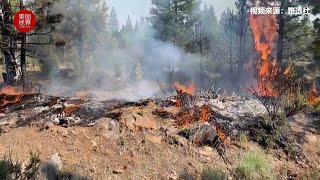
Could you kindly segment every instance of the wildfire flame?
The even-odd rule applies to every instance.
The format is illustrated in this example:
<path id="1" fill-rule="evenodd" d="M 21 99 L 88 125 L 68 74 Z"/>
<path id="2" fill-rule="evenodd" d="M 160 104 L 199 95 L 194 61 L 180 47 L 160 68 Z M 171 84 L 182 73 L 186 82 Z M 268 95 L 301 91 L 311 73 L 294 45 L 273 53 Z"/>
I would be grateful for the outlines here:
<path id="1" fill-rule="evenodd" d="M 261 63 L 258 69 L 259 80 L 258 84 L 258 88 L 260 95 L 269 96 L 275 96 L 278 94 L 274 91 L 273 82 L 275 77 L 279 71 L 279 69 L 275 59 L 271 63 L 270 57 L 272 53 L 273 45 L 273 41 L 276 35 L 276 15 L 250 15 L 250 25 L 254 34 L 255 43 L 255 47 L 257 51 L 261 54 Z"/>
<path id="2" fill-rule="evenodd" d="M 185 110 L 181 112 L 180 113 L 177 117 L 175 124 L 180 127 L 187 127 L 192 126 L 193 122 L 198 122 L 205 123 L 209 121 L 212 116 L 212 111 L 210 107 L 211 106 L 205 105 L 201 106 L 201 107 L 194 105 L 191 109 Z M 194 91 L 195 87 L 193 82 L 188 86 L 190 87 L 186 87 L 182 85 L 178 82 L 177 83 L 176 81 L 175 86 L 177 89 L 178 95 L 185 93 L 192 96 L 194 95 Z M 215 126 L 217 134 L 223 144 L 227 144 L 227 135 L 222 131 L 217 123 L 213 126 Z M 181 96 L 177 96 L 177 106 L 180 107 L 182 106 L 182 101 Z"/>
<path id="3" fill-rule="evenodd" d="M 20 89 L 16 87 L 8 86 L 4 86 L 2 89 L 1 87 L 0 94 L 9 95 L 18 95 L 31 94 L 28 92 L 26 92 L 21 89 Z"/>
<path id="4" fill-rule="evenodd" d="M 319 99 L 320 101 L 319 96 L 319 94 L 317 90 L 316 85 L 314 82 L 311 90 L 310 90 L 307 96 L 307 98 L 310 103 L 314 103 L 318 101 Z"/>
<path id="5" fill-rule="evenodd" d="M 187 87 L 186 87 L 182 85 L 178 82 L 175 82 L 175 86 L 179 92 L 184 93 L 191 94 L 189 95 L 194 95 L 195 87 L 194 82 L 190 82 L 192 83 Z"/>
<path id="6" fill-rule="evenodd" d="M 20 89 L 16 87 L 9 86 L 5 86 L 1 88 L 0 92 L 1 98 L 2 96 L 2 101 L 0 103 L 0 108 L 7 106 L 5 105 L 14 104 L 20 102 L 22 97 L 27 94 L 31 94 L 30 92 L 26 92 L 21 89 Z"/>
<path id="7" fill-rule="evenodd" d="M 69 117 L 74 113 L 80 109 L 80 106 L 76 105 L 72 105 L 65 107 L 63 111 L 64 111 L 66 117 Z"/>
<path id="8" fill-rule="evenodd" d="M 228 137 L 221 129 L 220 127 L 216 122 L 215 127 L 216 127 L 217 135 L 220 139 L 222 142 L 222 143 L 226 145 L 228 142 L 227 141 L 227 137 Z"/>
<path id="9" fill-rule="evenodd" d="M 192 123 L 197 122 L 201 122 L 203 123 L 208 122 L 212 114 L 211 111 L 210 107 L 207 105 L 203 105 L 200 109 L 196 107 L 194 107 L 189 111 L 185 111 L 181 113 L 178 117 L 177 122 L 176 120 L 176 125 L 182 127 L 187 127 L 192 125 Z"/>
<path id="10" fill-rule="evenodd" d="M 211 115 L 210 107 L 206 105 L 205 105 L 201 107 L 200 110 L 200 122 L 201 122 L 203 123 L 208 121 L 212 114 Z"/>
<path id="11" fill-rule="evenodd" d="M 87 97 L 87 93 L 83 90 L 82 90 L 75 92 L 75 94 L 76 98 L 81 99 L 85 99 Z"/>
<path id="12" fill-rule="evenodd" d="M 284 72 L 284 75 L 287 76 L 290 74 L 292 68 L 292 64 L 291 62 Z"/>

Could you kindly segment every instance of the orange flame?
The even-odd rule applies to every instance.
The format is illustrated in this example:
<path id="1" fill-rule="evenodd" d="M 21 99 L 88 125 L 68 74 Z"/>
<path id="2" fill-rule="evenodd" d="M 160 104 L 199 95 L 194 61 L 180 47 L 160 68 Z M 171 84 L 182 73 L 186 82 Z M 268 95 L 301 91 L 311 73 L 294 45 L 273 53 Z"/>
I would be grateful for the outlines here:
<path id="1" fill-rule="evenodd" d="M 258 83 L 258 87 L 260 95 L 269 96 L 276 96 L 277 93 L 273 91 L 273 81 L 275 77 L 279 71 L 276 61 L 270 62 L 270 57 L 272 53 L 273 45 L 273 41 L 276 35 L 276 15 L 250 15 L 250 25 L 254 34 L 255 43 L 255 47 L 257 51 L 261 54 L 261 64 L 258 70 L 259 79 Z"/>
<path id="2" fill-rule="evenodd" d="M 0 104 L 0 108 L 4 107 L 5 106 L 10 104 L 14 104 L 20 102 L 22 97 L 22 95 L 15 95 L 13 96 L 4 96 L 4 97 L 1 103 Z"/>
<path id="3" fill-rule="evenodd" d="M 217 133 L 218 138 L 219 137 L 223 144 L 227 144 L 227 135 L 219 128 L 216 129 Z"/>
<path id="4" fill-rule="evenodd" d="M 287 76 L 290 74 L 292 67 L 292 65 L 291 62 L 284 72 L 284 75 Z"/>
<path id="5" fill-rule="evenodd" d="M 315 103 L 319 98 L 319 94 L 317 90 L 316 85 L 314 82 L 311 90 L 310 90 L 307 96 L 308 101 L 311 103 Z"/>
<path id="6" fill-rule="evenodd" d="M 87 93 L 83 90 L 82 90 L 75 92 L 75 94 L 76 98 L 81 99 L 85 99 L 87 97 Z"/>
<path id="7" fill-rule="evenodd" d="M 186 87 L 182 85 L 178 82 L 175 82 L 175 86 L 179 92 L 180 91 L 182 93 L 186 93 L 192 95 L 194 95 L 195 87 L 194 82 L 190 82 L 192 83 L 188 86 L 190 87 Z"/>
<path id="8" fill-rule="evenodd" d="M 0 103 L 0 108 L 4 107 L 5 106 L 10 104 L 14 104 L 20 102 L 23 95 L 30 94 L 32 94 L 31 93 L 23 91 L 23 90 L 16 87 L 8 86 L 4 86 L 6 87 L 2 87 L 0 91 L 0 95 L 2 95 L 2 101 Z"/>
<path id="9" fill-rule="evenodd" d="M 73 113 L 77 112 L 80 108 L 80 106 L 76 105 L 73 105 L 65 107 L 63 111 L 64 111 L 66 117 L 70 117 Z"/>
<path id="10" fill-rule="evenodd" d="M 211 115 L 210 107 L 206 105 L 203 105 L 200 109 L 200 122 L 201 122 L 203 123 L 208 121 Z"/>
<path id="11" fill-rule="evenodd" d="M 0 94 L 9 95 L 19 95 L 30 94 L 30 92 L 23 91 L 23 90 L 16 87 L 9 86 L 5 86 L 0 90 Z"/>
<path id="12" fill-rule="evenodd" d="M 179 114 L 177 119 L 176 121 L 176 125 L 182 127 L 187 127 L 192 125 L 192 123 L 197 122 L 205 123 L 206 122 L 209 120 L 212 114 L 210 106 L 206 105 L 201 106 L 203 107 L 194 106 L 192 109 L 188 110 L 190 111 L 186 110 Z"/>

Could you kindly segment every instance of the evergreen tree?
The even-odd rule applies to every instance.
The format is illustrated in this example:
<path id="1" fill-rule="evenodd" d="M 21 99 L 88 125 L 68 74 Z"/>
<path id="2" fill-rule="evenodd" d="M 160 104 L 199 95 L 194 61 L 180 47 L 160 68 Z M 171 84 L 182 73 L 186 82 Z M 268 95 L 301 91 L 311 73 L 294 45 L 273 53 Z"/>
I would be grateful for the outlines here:
<path id="1" fill-rule="evenodd" d="M 129 15 L 128 16 L 128 17 L 125 25 L 123 25 L 119 33 L 119 43 L 120 47 L 124 48 L 130 45 L 133 40 L 134 27 L 133 27 L 131 19 Z"/>
<path id="2" fill-rule="evenodd" d="M 131 19 L 129 15 L 128 16 L 125 26 L 125 30 L 128 32 L 132 32 L 134 28 L 133 27 Z"/>
<path id="3" fill-rule="evenodd" d="M 194 26 L 199 17 L 199 13 L 200 9 L 199 10 L 200 2 L 197 0 L 152 0 L 152 4 L 153 6 L 150 11 L 151 16 L 148 19 L 153 27 L 157 32 L 156 38 L 157 38 L 163 41 L 170 41 L 179 46 L 183 46 L 187 44 L 192 38 Z"/>
<path id="4" fill-rule="evenodd" d="M 26 57 L 32 57 L 38 59 L 44 59 L 43 57 L 48 54 L 49 50 L 54 44 L 52 36 L 56 29 L 56 25 L 61 21 L 62 15 L 53 11 L 53 6 L 56 1 L 54 0 L 32 1 L 25 4 L 19 0 L 7 1 L 9 0 L 4 0 L 0 2 L 1 6 L 1 12 L 3 16 L 0 17 L 1 35 L 0 39 L 1 45 L 0 49 L 5 59 L 6 67 L 6 71 L 4 75 L 4 81 L 9 83 L 13 82 L 13 78 L 15 75 L 18 81 L 19 79 L 19 73 L 17 73 L 18 69 L 21 69 L 20 76 L 22 72 L 23 77 L 22 77 L 24 88 L 26 84 L 27 75 L 26 70 Z M 34 30 L 29 32 L 24 35 L 16 30 L 13 25 L 13 21 L 12 17 L 21 8 L 25 9 L 26 8 L 34 12 L 36 16 L 37 22 Z M 23 44 L 23 48 L 18 48 L 18 46 Z M 16 65 L 20 64 L 21 68 Z M 42 66 L 45 63 L 41 62 Z M 18 60 L 18 53 L 20 58 Z M 51 61 L 47 60 L 46 62 Z"/>
<path id="5" fill-rule="evenodd" d="M 62 22 L 58 28 L 58 32 L 54 37 L 60 41 L 65 41 L 64 51 L 68 52 L 63 54 L 67 55 L 63 58 L 69 59 L 74 64 L 75 68 L 81 72 L 84 70 L 84 64 L 86 60 L 93 56 L 94 51 L 104 43 L 106 37 L 107 19 L 107 7 L 105 1 L 99 0 L 88 1 L 86 0 L 60 0 L 57 7 L 56 7 L 58 11 L 62 12 L 64 17 Z"/>
<path id="6" fill-rule="evenodd" d="M 114 7 L 112 7 L 109 17 L 108 22 L 108 29 L 111 34 L 114 34 L 119 32 L 119 23 L 117 15 Z"/>
<path id="7" fill-rule="evenodd" d="M 219 27 L 217 17 L 216 17 L 214 9 L 212 5 L 211 4 L 209 9 L 206 3 L 204 9 L 202 13 L 202 17 L 201 19 L 203 26 L 204 32 L 204 36 L 208 38 L 210 42 L 212 42 L 216 41 L 219 35 Z"/>

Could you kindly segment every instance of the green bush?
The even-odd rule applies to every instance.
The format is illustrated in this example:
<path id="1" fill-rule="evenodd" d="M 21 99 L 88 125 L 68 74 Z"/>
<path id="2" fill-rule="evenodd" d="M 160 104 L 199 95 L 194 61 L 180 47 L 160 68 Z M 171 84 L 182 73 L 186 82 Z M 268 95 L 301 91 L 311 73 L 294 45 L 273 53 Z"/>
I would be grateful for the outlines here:
<path id="1" fill-rule="evenodd" d="M 20 163 L 22 162 L 15 161 L 11 156 L 11 155 L 6 156 L 1 159 L 0 160 L 0 180 L 30 180 L 39 179 L 40 167 L 41 162 L 39 156 L 33 153 L 30 153 L 30 158 L 29 162 L 25 166 Z M 68 180 L 88 180 L 88 178 L 74 173 L 68 172 L 59 172 L 54 165 L 46 164 L 44 168 L 51 171 L 45 173 L 46 179 Z"/>
<path id="2" fill-rule="evenodd" d="M 243 149 L 244 148 L 246 147 L 248 142 L 249 142 L 249 138 L 248 138 L 247 134 L 243 133 L 240 133 L 239 138 L 240 145 Z"/>
<path id="3" fill-rule="evenodd" d="M 266 158 L 262 153 L 256 152 L 248 152 L 242 157 L 238 163 L 235 168 L 235 173 L 238 179 L 246 179 L 250 180 L 255 179 L 271 179 L 270 170 L 267 159 Z"/>
<path id="4" fill-rule="evenodd" d="M 12 159 L 11 155 L 7 156 L 0 160 L 0 179 L 2 180 L 6 180 L 27 179 L 27 180 L 31 179 L 35 179 L 38 170 L 40 165 L 40 160 L 38 156 L 32 153 L 31 152 L 29 162 L 25 167 L 23 170 L 21 163 Z"/>
<path id="5" fill-rule="evenodd" d="M 207 168 L 208 169 L 203 170 L 201 177 L 201 180 L 227 180 L 227 176 L 224 172 L 220 170 Z"/>

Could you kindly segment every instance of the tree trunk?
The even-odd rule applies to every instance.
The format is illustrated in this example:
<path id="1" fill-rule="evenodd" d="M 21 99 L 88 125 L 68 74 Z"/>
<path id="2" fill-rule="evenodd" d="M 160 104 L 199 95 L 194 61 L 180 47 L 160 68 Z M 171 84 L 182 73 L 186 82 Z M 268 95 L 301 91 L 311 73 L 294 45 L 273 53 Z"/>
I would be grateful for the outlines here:
<path id="1" fill-rule="evenodd" d="M 27 84 L 27 78 L 26 61 L 26 49 L 25 51 L 26 45 L 26 33 L 22 33 L 21 36 L 22 34 L 21 49 L 21 55 L 20 53 L 21 59 L 20 58 L 21 62 L 21 65 L 20 63 L 21 69 L 21 73 L 23 86 L 23 90 L 27 90 L 28 89 Z M 20 0 L 20 10 L 24 9 L 23 2 L 23 0 Z"/>
<path id="2" fill-rule="evenodd" d="M 232 37 L 232 29 L 231 31 L 232 25 L 232 21 L 230 18 L 229 23 L 229 36 L 230 40 L 229 45 L 229 66 L 230 76 L 232 80 L 233 78 L 233 73 L 232 58 L 232 53 L 233 55 L 232 50 L 232 42 L 233 44 Z"/>
<path id="3" fill-rule="evenodd" d="M 200 56 L 201 54 L 200 61 L 200 85 L 202 89 L 203 87 L 203 82 L 204 84 L 203 80 L 204 82 L 203 73 L 203 52 L 202 45 L 200 45 Z"/>
<path id="4" fill-rule="evenodd" d="M 277 50 L 277 61 L 281 62 L 283 59 L 284 43 L 284 38 L 285 18 L 285 13 L 284 15 L 283 13 L 278 15 L 278 27 L 279 27 L 278 31 L 278 35 Z M 281 3 L 280 8 L 283 9 L 285 8 L 285 0 L 281 0 Z"/>
<path id="5" fill-rule="evenodd" d="M 23 90 L 27 90 L 28 89 L 27 84 L 27 78 L 26 61 L 26 53 L 25 49 L 26 43 L 26 33 L 22 33 L 21 51 L 21 71 L 23 87 Z"/>
<path id="6" fill-rule="evenodd" d="M 84 69 L 84 41 L 83 36 L 82 17 L 80 16 L 78 16 L 79 28 L 78 46 L 79 59 L 80 65 L 80 72 L 83 73 Z"/>

